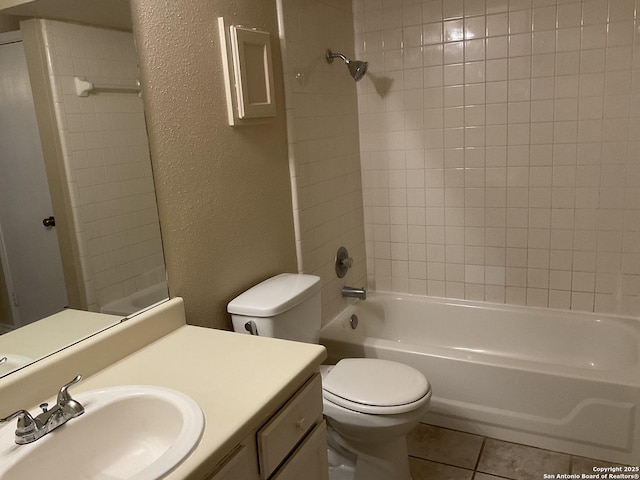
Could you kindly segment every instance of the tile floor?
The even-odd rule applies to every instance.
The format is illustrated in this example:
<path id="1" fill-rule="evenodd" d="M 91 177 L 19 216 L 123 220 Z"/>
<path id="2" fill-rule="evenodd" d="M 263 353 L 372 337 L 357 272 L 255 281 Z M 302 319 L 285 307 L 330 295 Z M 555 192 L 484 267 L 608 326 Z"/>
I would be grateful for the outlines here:
<path id="1" fill-rule="evenodd" d="M 543 480 L 543 474 L 572 474 L 593 473 L 593 466 L 609 466 L 614 464 L 606 462 L 551 451 L 502 441 L 477 435 L 451 430 L 420 423 L 407 437 L 411 471 L 413 480 L 501 480 L 505 479 L 520 480 Z"/>

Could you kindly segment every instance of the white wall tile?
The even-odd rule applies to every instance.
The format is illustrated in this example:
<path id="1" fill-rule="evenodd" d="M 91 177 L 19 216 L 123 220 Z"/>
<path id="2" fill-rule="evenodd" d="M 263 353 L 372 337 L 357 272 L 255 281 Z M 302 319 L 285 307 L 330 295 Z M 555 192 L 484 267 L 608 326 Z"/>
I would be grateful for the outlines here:
<path id="1" fill-rule="evenodd" d="M 413 144 L 423 145 L 424 162 L 408 161 L 427 175 L 405 174 L 397 177 L 392 197 L 400 209 L 391 215 L 396 225 L 408 221 L 407 240 L 410 254 L 409 279 L 423 282 L 422 254 L 426 255 L 426 290 L 428 294 L 558 308 L 617 313 L 640 314 L 640 285 L 635 279 L 640 273 L 640 237 L 630 233 L 640 231 L 640 169 L 635 166 L 640 144 L 631 141 L 640 133 L 640 122 L 632 122 L 640 102 L 635 78 L 640 66 L 632 33 L 635 4 L 633 0 L 585 0 L 576 2 L 515 0 L 458 1 L 423 1 L 421 29 L 415 24 L 405 31 L 409 43 L 401 53 L 410 58 L 420 30 L 422 36 L 421 75 L 413 74 L 404 64 L 405 85 L 397 84 L 400 91 L 409 88 L 402 105 L 387 100 L 379 112 L 397 108 L 414 116 Z M 360 109 L 359 118 L 361 148 L 378 153 L 408 150 L 406 118 L 380 127 L 372 138 L 366 131 L 376 121 L 374 111 Z M 370 277 L 377 284 L 423 292 L 425 283 L 408 283 L 397 276 L 405 267 L 397 264 L 395 273 L 386 270 L 384 278 L 374 271 Z M 373 79 L 365 77 L 358 101 L 363 104 L 378 96 Z M 366 193 L 376 187 L 363 156 L 363 187 Z M 377 9 L 364 4 L 361 11 L 354 8 L 356 25 Z M 365 219 L 376 217 L 379 227 L 390 221 L 390 215 L 369 215 L 365 205 Z M 392 77 L 398 73 L 381 66 L 380 75 Z M 375 52 L 365 49 L 362 55 L 376 61 Z M 366 254 L 374 259 L 383 251 L 369 250 Z M 622 282 L 622 273 L 633 280 Z M 382 38 L 388 32 L 382 24 Z"/>

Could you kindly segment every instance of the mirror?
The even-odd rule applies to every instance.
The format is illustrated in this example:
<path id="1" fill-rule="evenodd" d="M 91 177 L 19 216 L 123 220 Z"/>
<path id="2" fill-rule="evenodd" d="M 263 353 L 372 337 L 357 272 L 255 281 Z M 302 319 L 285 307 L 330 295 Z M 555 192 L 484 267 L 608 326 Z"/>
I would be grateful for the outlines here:
<path id="1" fill-rule="evenodd" d="M 20 23 L 20 31 L 0 33 L 0 375 L 73 344 L 168 296 L 160 233 L 143 108 L 136 81 L 138 73 L 137 58 L 132 35 L 128 0 L 39 0 L 17 5 L 21 0 L 0 0 L 0 26 Z M 78 92 L 75 85 L 90 82 L 93 89 Z"/>

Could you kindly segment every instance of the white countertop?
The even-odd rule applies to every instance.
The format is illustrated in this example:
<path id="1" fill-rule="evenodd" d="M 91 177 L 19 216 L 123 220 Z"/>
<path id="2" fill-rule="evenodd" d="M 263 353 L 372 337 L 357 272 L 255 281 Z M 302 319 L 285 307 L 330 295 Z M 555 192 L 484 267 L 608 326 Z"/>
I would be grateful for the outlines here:
<path id="1" fill-rule="evenodd" d="M 173 388 L 189 395 L 199 404 L 205 414 L 206 424 L 203 436 L 197 448 L 167 479 L 200 479 L 253 430 L 258 428 L 316 370 L 327 354 L 322 346 L 246 335 L 191 326 L 184 326 L 90 377 L 73 387 L 72 393 L 110 386 L 133 384 L 149 384 Z"/>
<path id="2" fill-rule="evenodd" d="M 202 439 L 192 454 L 165 479 L 170 480 L 201 480 L 237 445 L 260 426 L 315 372 L 327 354 L 323 346 L 247 335 L 186 325 L 186 321 L 182 299 L 175 298 L 59 352 L 0 379 L 0 418 L 24 407 L 35 412 L 41 402 L 55 403 L 54 395 L 59 387 L 81 373 L 85 378 L 71 389 L 72 394 L 112 386 L 142 384 L 163 386 L 180 391 L 192 397 L 204 411 L 206 424 Z"/>
<path id="3" fill-rule="evenodd" d="M 0 354 L 17 354 L 26 356 L 36 360 L 75 343 L 108 327 L 117 324 L 123 319 L 119 316 L 71 309 L 66 309 L 60 312 L 32 323 L 0 336 Z"/>

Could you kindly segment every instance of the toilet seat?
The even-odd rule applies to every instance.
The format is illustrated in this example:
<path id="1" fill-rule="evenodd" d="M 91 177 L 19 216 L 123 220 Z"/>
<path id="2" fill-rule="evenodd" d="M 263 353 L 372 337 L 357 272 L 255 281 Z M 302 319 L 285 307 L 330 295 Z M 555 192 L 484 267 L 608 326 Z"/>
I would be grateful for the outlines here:
<path id="1" fill-rule="evenodd" d="M 378 359 L 354 358 L 340 360 L 334 367 L 323 369 L 323 395 L 326 400 L 340 406 L 356 412 L 379 415 L 388 415 L 404 413 L 417 409 L 429 402 L 431 395 L 431 388 L 428 382 L 421 372 L 409 366 L 395 362 Z"/>

